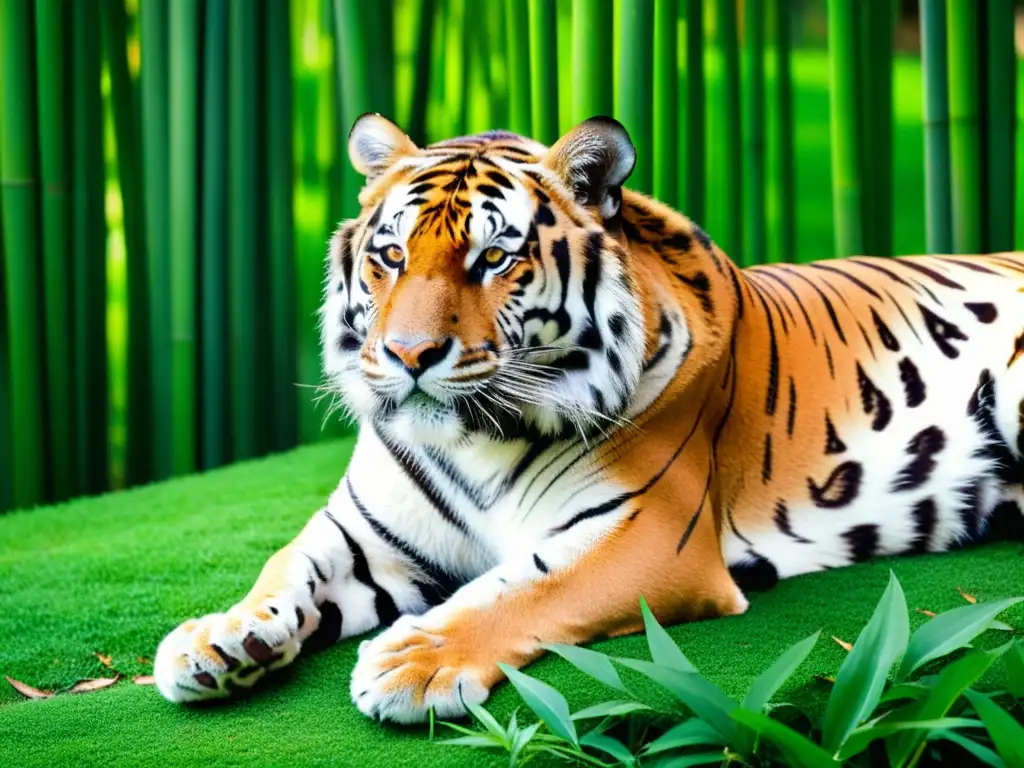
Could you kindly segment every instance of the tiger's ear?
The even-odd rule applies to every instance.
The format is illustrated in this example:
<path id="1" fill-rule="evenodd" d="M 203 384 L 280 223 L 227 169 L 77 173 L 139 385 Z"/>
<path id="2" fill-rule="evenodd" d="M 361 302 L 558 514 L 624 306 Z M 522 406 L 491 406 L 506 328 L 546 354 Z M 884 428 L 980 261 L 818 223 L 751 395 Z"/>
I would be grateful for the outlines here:
<path id="1" fill-rule="evenodd" d="M 621 186 L 633 171 L 636 159 L 635 149 L 625 128 L 617 120 L 607 117 L 593 117 L 576 126 L 555 143 L 543 160 L 544 165 L 557 174 L 572 192 L 578 203 L 589 206 L 598 206 L 603 218 L 608 219 L 618 213 L 621 196 Z"/>
<path id="2" fill-rule="evenodd" d="M 388 119 L 377 113 L 365 113 L 356 120 L 350 132 L 348 145 L 350 160 L 357 172 L 367 177 L 367 182 L 371 183 L 403 157 L 417 154 L 420 148 L 396 125 Z"/>

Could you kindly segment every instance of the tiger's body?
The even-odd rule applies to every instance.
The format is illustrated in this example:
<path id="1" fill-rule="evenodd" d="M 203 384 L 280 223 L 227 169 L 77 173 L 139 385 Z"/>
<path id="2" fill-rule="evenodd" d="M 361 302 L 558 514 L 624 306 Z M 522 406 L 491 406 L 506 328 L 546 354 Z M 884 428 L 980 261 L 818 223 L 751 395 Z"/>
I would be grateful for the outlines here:
<path id="1" fill-rule="evenodd" d="M 582 642 L 640 630 L 639 596 L 666 622 L 739 614 L 748 608 L 743 592 L 801 573 L 842 566 L 878 555 L 941 551 L 977 540 L 996 514 L 1020 531 L 1024 492 L 1024 254 L 846 260 L 738 269 L 692 221 L 654 201 L 620 187 L 634 164 L 628 136 L 613 120 L 587 121 L 550 149 L 504 132 L 455 140 L 420 150 L 384 119 L 369 115 L 355 125 L 350 147 L 356 167 L 368 176 L 361 217 L 342 225 L 332 240 L 322 325 L 325 372 L 362 424 L 354 454 L 337 490 L 294 541 L 271 558 L 248 596 L 226 612 L 185 623 L 165 638 L 156 657 L 157 686 L 173 702 L 220 697 L 293 660 L 301 649 L 391 625 L 361 647 L 350 691 L 366 715 L 404 722 L 462 714 L 465 701 L 480 702 L 502 677 L 498 662 L 521 666 L 543 653 L 542 644 Z"/>

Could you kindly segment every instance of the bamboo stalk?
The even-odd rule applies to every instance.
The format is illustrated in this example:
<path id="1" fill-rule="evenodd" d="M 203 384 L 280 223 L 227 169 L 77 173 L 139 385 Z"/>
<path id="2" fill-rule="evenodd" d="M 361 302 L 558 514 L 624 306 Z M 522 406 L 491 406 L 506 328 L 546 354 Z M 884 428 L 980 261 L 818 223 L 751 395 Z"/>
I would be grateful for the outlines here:
<path id="1" fill-rule="evenodd" d="M 985 73 L 983 78 L 987 134 L 984 139 L 986 171 L 984 187 L 986 196 L 985 248 L 989 253 L 1013 250 L 1014 234 L 1015 184 L 1012 170 L 1015 166 L 1015 147 L 1014 143 L 1016 82 L 1016 60 L 1014 36 L 1014 0 L 987 0 L 983 7 L 985 21 L 984 32 Z"/>
<path id="2" fill-rule="evenodd" d="M 170 227 L 167 202 L 169 193 L 168 122 L 168 26 L 167 5 L 161 0 L 140 0 L 140 29 L 142 57 L 140 76 L 141 100 L 142 150 L 149 288 L 148 296 L 151 368 L 153 477 L 157 480 L 170 477 L 173 471 L 173 402 L 171 348 L 170 251 Z"/>
<path id="3" fill-rule="evenodd" d="M 73 317 L 75 356 L 76 409 L 79 468 L 79 492 L 98 493 L 107 488 L 110 469 L 108 459 L 109 444 L 108 425 L 109 406 L 106 326 L 106 232 L 104 210 L 104 185 L 100 41 L 96 33 L 100 23 L 97 0 L 73 0 L 70 28 L 72 32 L 71 59 L 73 114 L 71 124 L 73 205 L 72 209 Z"/>
<path id="4" fill-rule="evenodd" d="M 225 57 L 213 53 L 227 50 L 228 42 L 227 24 L 228 0 L 206 0 L 204 29 L 203 92 L 202 118 L 203 122 L 202 149 L 203 153 L 200 267 L 201 344 L 200 379 L 200 464 L 205 470 L 223 464 L 230 458 L 227 444 L 229 413 L 227 350 L 228 325 L 226 308 L 228 303 L 226 258 L 228 242 L 226 229 L 228 185 L 227 170 L 228 141 L 227 128 L 227 73 Z M 315 135 L 309 140 L 315 152 Z"/>
<path id="5" fill-rule="evenodd" d="M 921 0 L 921 36 L 924 89 L 923 109 L 924 113 L 925 147 L 926 242 L 928 253 L 950 253 L 952 249 L 952 238 L 948 92 L 947 37 L 945 0 Z"/>
<path id="6" fill-rule="evenodd" d="M 741 139 L 738 36 L 735 0 L 718 0 L 714 5 L 716 16 L 715 46 L 718 59 L 718 75 L 714 82 L 714 96 L 707 101 L 707 134 L 713 138 L 708 147 L 707 196 L 708 200 L 707 225 L 722 249 L 733 258 L 744 263 L 743 232 L 742 167 L 740 161 L 742 152 Z"/>
<path id="7" fill-rule="evenodd" d="M 857 0 L 828 0 L 829 67 L 830 71 L 830 119 L 832 148 L 833 204 L 835 220 L 835 256 L 844 257 L 863 252 L 863 233 L 860 164 L 860 149 L 858 137 L 859 109 L 857 78 L 859 15 Z"/>
<path id="8" fill-rule="evenodd" d="M 678 206 L 677 182 L 678 178 L 678 116 L 677 21 L 676 0 L 654 0 L 653 83 L 652 190 L 656 198 L 673 207 Z"/>
<path id="9" fill-rule="evenodd" d="M 394 0 L 375 0 L 364 4 L 364 23 L 363 30 L 373 30 L 374 52 L 372 62 L 368 59 L 364 64 L 364 71 L 370 80 L 373 109 L 394 119 L 395 115 L 394 92 L 394 72 L 395 68 L 394 39 Z M 350 43 L 347 37 L 345 43 Z"/>
<path id="10" fill-rule="evenodd" d="M 573 65 L 575 60 L 574 45 L 574 3 L 569 0 L 555 0 L 557 21 L 556 22 L 558 91 L 561 96 L 558 107 L 559 136 L 568 131 L 573 125 L 573 111 L 574 99 L 571 95 L 575 90 L 575 69 Z"/>
<path id="11" fill-rule="evenodd" d="M 299 385 L 294 392 L 299 409 L 300 442 L 311 443 L 323 438 L 322 417 L 317 414 L 313 388 L 321 379 L 321 361 L 316 322 L 317 310 L 322 300 L 323 258 L 326 236 L 337 222 L 330 217 L 328 174 L 323 166 L 327 157 L 321 157 L 321 144 L 336 144 L 334 127 L 328 125 L 336 91 L 333 65 L 325 54 L 334 26 L 323 27 L 323 9 L 310 4 L 305 10 L 305 18 L 297 33 L 301 39 L 314 39 L 314 45 L 296 44 L 295 53 L 299 60 L 298 125 L 296 137 L 299 142 L 302 172 L 297 185 L 296 206 L 296 308 L 295 325 L 298 330 L 297 372 Z M 321 134 L 332 137 L 330 142 L 321 142 Z M 328 9 L 334 6 L 329 0 L 321 0 Z M 431 88 L 436 84 L 432 76 Z"/>
<path id="12" fill-rule="evenodd" d="M 266 3 L 265 48 L 266 139 L 264 164 L 267 170 L 267 202 L 268 248 L 270 264 L 270 338 L 271 404 L 274 416 L 271 434 L 271 447 L 279 451 L 293 446 L 297 439 L 297 418 L 294 386 L 296 379 L 296 347 L 293 240 L 293 150 L 292 127 L 293 101 L 291 85 L 290 19 L 286 5 L 275 0 Z"/>
<path id="13" fill-rule="evenodd" d="M 366 35 L 365 13 L 366 5 L 339 0 L 334 0 L 336 53 L 337 57 L 340 113 L 339 138 L 345 137 L 346 141 L 339 141 L 339 148 L 347 147 L 347 137 L 350 127 L 361 114 L 373 109 L 373 100 L 370 80 L 365 75 L 369 65 Z M 343 214 L 346 218 L 356 216 L 359 210 L 357 195 L 363 181 L 346 158 L 343 167 Z"/>
<path id="14" fill-rule="evenodd" d="M 412 7 L 415 14 L 414 27 L 416 31 L 415 66 L 408 134 L 418 146 L 423 146 L 427 140 L 427 115 L 428 101 L 433 85 L 432 74 L 434 27 L 438 15 L 436 0 L 423 0 Z"/>
<path id="15" fill-rule="evenodd" d="M 559 100 L 558 77 L 557 20 L 555 0 L 529 0 L 530 89 L 531 103 L 531 132 L 533 138 L 547 145 L 553 144 L 558 138 L 559 121 L 558 116 Z"/>
<path id="16" fill-rule="evenodd" d="M 27 507 L 43 501 L 46 495 L 43 401 L 41 393 L 43 359 L 39 299 L 38 186 L 36 127 L 36 108 L 34 103 L 32 10 L 30 0 L 11 0 L 4 5 L 0 42 L 2 60 L 3 120 L 3 143 L 0 147 L 0 186 L 4 236 L 5 278 L 10 375 L 11 436 L 13 452 L 13 503 L 15 507 Z"/>
<path id="17" fill-rule="evenodd" d="M 947 0 L 948 70 L 950 131 L 951 189 L 953 243 L 955 252 L 962 254 L 978 253 L 983 249 L 982 196 L 982 162 L 979 57 L 979 6 L 972 0 Z"/>
<path id="18" fill-rule="evenodd" d="M 259 161 L 254 126 L 257 121 L 257 67 L 256 48 L 252 43 L 257 33 L 256 5 L 248 0 L 231 0 L 229 8 L 229 65 L 228 69 L 229 141 L 228 167 L 229 177 L 229 240 L 228 244 L 229 328 L 230 347 L 228 352 L 231 400 L 232 453 L 235 460 L 253 457 L 259 453 L 256 422 L 265 415 L 258 413 L 256 347 L 257 282 L 252 263 L 258 244 L 253 223 L 257 220 L 256 165 Z"/>
<path id="19" fill-rule="evenodd" d="M 506 49 L 508 77 L 509 109 L 508 126 L 510 130 L 528 137 L 532 129 L 531 100 L 530 43 L 529 4 L 524 0 L 506 0 L 505 7 Z"/>
<path id="20" fill-rule="evenodd" d="M 744 102 L 742 115 L 743 131 L 743 168 L 745 184 L 743 194 L 744 264 L 755 264 L 767 261 L 766 213 L 764 192 L 766 188 L 765 87 L 764 57 L 765 53 L 765 11 L 763 0 L 744 0 L 744 54 L 743 59 L 744 77 L 743 90 Z"/>
<path id="21" fill-rule="evenodd" d="M 486 3 L 483 8 L 483 26 L 480 33 L 471 42 L 477 49 L 471 54 L 479 63 L 475 78 L 470 74 L 471 81 L 477 79 L 477 84 L 471 85 L 469 92 L 472 96 L 471 108 L 475 111 L 476 122 L 471 121 L 473 132 L 509 127 L 509 80 L 511 75 L 506 45 L 508 38 L 507 33 L 506 4 L 500 1 Z M 467 2 L 467 11 L 475 7 Z"/>
<path id="22" fill-rule="evenodd" d="M 791 63 L 790 5 L 784 0 L 774 0 L 775 33 L 776 91 L 776 151 L 778 180 L 774 187 L 778 195 L 775 205 L 778 233 L 775 261 L 800 261 L 800 255 L 797 251 L 795 216 L 797 202 L 795 168 L 795 145 L 793 107 L 793 87 Z"/>
<path id="23" fill-rule="evenodd" d="M 36 0 L 36 49 L 40 152 L 43 274 L 45 318 L 46 408 L 49 437 L 52 498 L 58 502 L 74 495 L 75 454 L 71 428 L 73 421 L 71 386 L 70 306 L 68 218 L 65 100 L 67 96 L 65 81 L 66 22 L 68 10 L 64 0 Z"/>
<path id="24" fill-rule="evenodd" d="M 0 216 L 0 514 L 13 509 L 13 480 L 15 473 L 11 444 L 10 379 L 6 293 L 4 277 L 4 238 L 2 216 Z M 0 121 L 0 146 L 3 141 L 2 121 Z M 0 179 L 3 178 L 2 164 L 0 164 Z M 0 114 L 4 113 L 0 104 Z"/>
<path id="25" fill-rule="evenodd" d="M 629 187 L 643 193 L 650 193 L 652 189 L 653 141 L 653 52 L 654 0 L 629 0 L 617 4 L 616 34 L 621 44 L 618 78 L 618 114 L 636 149 L 637 162 L 628 182 Z"/>
<path id="26" fill-rule="evenodd" d="M 573 0 L 572 36 L 573 78 L 571 121 L 576 124 L 594 116 L 611 116 L 613 111 L 612 62 L 613 37 L 612 0 Z"/>
<path id="27" fill-rule="evenodd" d="M 172 161 L 169 172 L 170 194 L 170 215 L 173 225 L 170 230 L 171 288 L 173 470 L 175 474 L 188 474 L 196 469 L 196 334 L 195 255 L 197 247 L 197 111 L 199 6 L 196 0 L 175 0 L 169 7 L 169 82 L 170 112 L 169 136 Z"/>
<path id="28" fill-rule="evenodd" d="M 425 144 L 442 137 L 450 135 L 451 113 L 448 108 L 447 77 L 448 47 L 447 43 L 448 17 L 450 13 L 450 0 L 437 0 L 436 17 L 432 42 L 430 66 L 430 101 L 427 113 L 427 133 L 423 140 Z"/>
<path id="29" fill-rule="evenodd" d="M 686 168 L 685 198 L 687 213 L 695 222 L 704 222 L 706 215 L 706 121 L 706 94 L 704 60 L 704 9 L 702 0 L 681 0 L 685 3 L 686 15 L 686 62 L 687 84 L 686 107 L 687 138 L 685 162 Z"/>
<path id="30" fill-rule="evenodd" d="M 128 68 L 127 53 L 127 19 L 123 0 L 102 0 L 100 7 L 105 55 L 110 72 L 118 174 L 122 203 L 126 249 L 127 355 L 126 388 L 126 479 L 129 486 L 149 480 L 153 472 L 152 396 L 149 315 L 149 288 L 144 215 L 144 202 L 137 94 Z"/>
<path id="31" fill-rule="evenodd" d="M 860 94 L 861 145 L 863 198 L 867 202 L 862 208 L 865 251 L 875 256 L 887 256 L 892 254 L 892 124 L 893 120 L 892 59 L 895 14 L 892 0 L 874 0 L 869 3 L 861 3 L 861 25 L 860 52 L 863 74 L 858 80 Z"/>

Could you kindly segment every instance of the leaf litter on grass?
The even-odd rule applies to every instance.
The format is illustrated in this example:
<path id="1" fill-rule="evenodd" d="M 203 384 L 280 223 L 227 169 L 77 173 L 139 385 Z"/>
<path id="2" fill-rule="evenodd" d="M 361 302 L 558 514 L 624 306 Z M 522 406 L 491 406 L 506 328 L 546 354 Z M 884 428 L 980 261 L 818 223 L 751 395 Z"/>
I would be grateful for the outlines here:
<path id="1" fill-rule="evenodd" d="M 109 687 L 115 684 L 121 679 L 121 675 L 117 675 L 112 678 L 97 678 L 82 680 L 76 683 L 68 692 L 74 694 L 91 692 Z"/>
<path id="2" fill-rule="evenodd" d="M 848 652 L 852 650 L 852 644 L 837 637 L 833 635 L 832 639 L 846 651 Z"/>
<path id="3" fill-rule="evenodd" d="M 44 691 L 12 678 L 8 676 L 4 677 L 13 688 L 27 698 L 32 699 L 46 699 L 51 697 L 55 694 L 51 691 Z"/>

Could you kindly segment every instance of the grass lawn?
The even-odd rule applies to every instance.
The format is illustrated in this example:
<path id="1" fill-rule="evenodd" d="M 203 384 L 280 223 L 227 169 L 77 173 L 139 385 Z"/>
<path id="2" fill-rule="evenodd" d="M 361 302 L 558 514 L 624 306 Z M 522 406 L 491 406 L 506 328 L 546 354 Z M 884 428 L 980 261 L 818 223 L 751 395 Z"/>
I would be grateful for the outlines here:
<path id="1" fill-rule="evenodd" d="M 293 535 L 338 481 L 352 444 L 341 440 L 192 477 L 51 508 L 12 514 L 0 520 L 0 573 L 4 574 L 0 606 L 0 673 L 45 689 L 65 690 L 80 678 L 110 676 L 92 653 L 109 654 L 118 673 L 147 674 L 155 647 L 164 633 L 189 616 L 225 608 L 247 590 L 266 557 Z M 24 700 L 0 680 L 0 765 L 205 764 L 482 765 L 479 753 L 427 743 L 424 730 L 380 726 L 362 717 L 348 699 L 348 681 L 358 640 L 352 640 L 301 661 L 247 700 L 190 710 L 166 703 L 153 687 L 137 687 L 127 679 L 107 690 L 37 701 Z M 737 696 L 787 646 L 821 628 L 822 640 L 786 695 L 795 701 L 820 700 L 827 684 L 813 680 L 813 674 L 834 675 L 844 653 L 829 635 L 853 641 L 885 587 L 890 566 L 903 583 L 910 606 L 939 611 L 962 604 L 957 585 L 984 601 L 1024 593 L 1024 544 L 1000 543 L 952 554 L 885 561 L 793 579 L 754 599 L 747 616 L 674 627 L 671 631 L 700 670 Z M 554 658 L 539 661 L 528 670 L 563 690 L 576 708 L 610 697 L 609 692 Z M 597 644 L 619 655 L 645 658 L 645 640 L 639 636 Z M 492 698 L 492 711 L 505 718 L 519 699 L 506 684 Z M 1007 619 L 1016 625 L 1024 624 L 1024 611 L 1018 610 Z"/>
<path id="2" fill-rule="evenodd" d="M 338 482 L 352 446 L 341 440 L 188 478 L 0 518 L 0 673 L 42 688 L 64 690 L 81 678 L 109 676 L 93 653 L 111 655 L 115 669 L 124 675 L 147 674 L 156 645 L 165 633 L 187 617 L 226 608 L 247 590 L 267 557 L 294 534 Z M 64 695 L 42 701 L 26 701 L 0 680 L 0 765 L 366 765 L 484 765 L 482 754 L 426 743 L 424 730 L 383 727 L 364 719 L 348 700 L 348 681 L 358 641 L 350 641 L 296 664 L 246 700 L 200 709 L 182 709 L 164 702 L 153 687 L 139 687 L 126 680 L 109 689 L 86 695 Z M 885 561 L 797 578 L 754 598 L 747 616 L 676 627 L 670 630 L 696 665 L 729 693 L 738 694 L 787 646 L 821 628 L 823 638 L 784 696 L 793 701 L 820 702 L 826 689 L 813 675 L 833 675 L 845 654 L 829 635 L 853 641 L 885 588 L 890 567 L 902 581 L 910 606 L 938 611 L 962 604 L 957 585 L 985 601 L 1024 593 L 1024 544 L 1002 543 L 950 554 Z M 823 52 L 795 54 L 799 258 L 829 257 L 833 251 L 829 161 L 827 63 Z M 896 61 L 896 251 L 915 254 L 924 250 L 924 185 L 919 62 L 902 58 Z M 609 696 L 606 690 L 555 659 L 543 659 L 528 671 L 562 688 L 575 709 Z M 647 657 L 642 636 L 597 645 L 621 656 Z M 488 706 L 503 719 L 519 701 L 509 686 L 501 686 Z M 1024 607 L 1006 616 L 1016 627 L 1024 623 Z M 926 620 L 914 613 L 914 626 Z"/>

